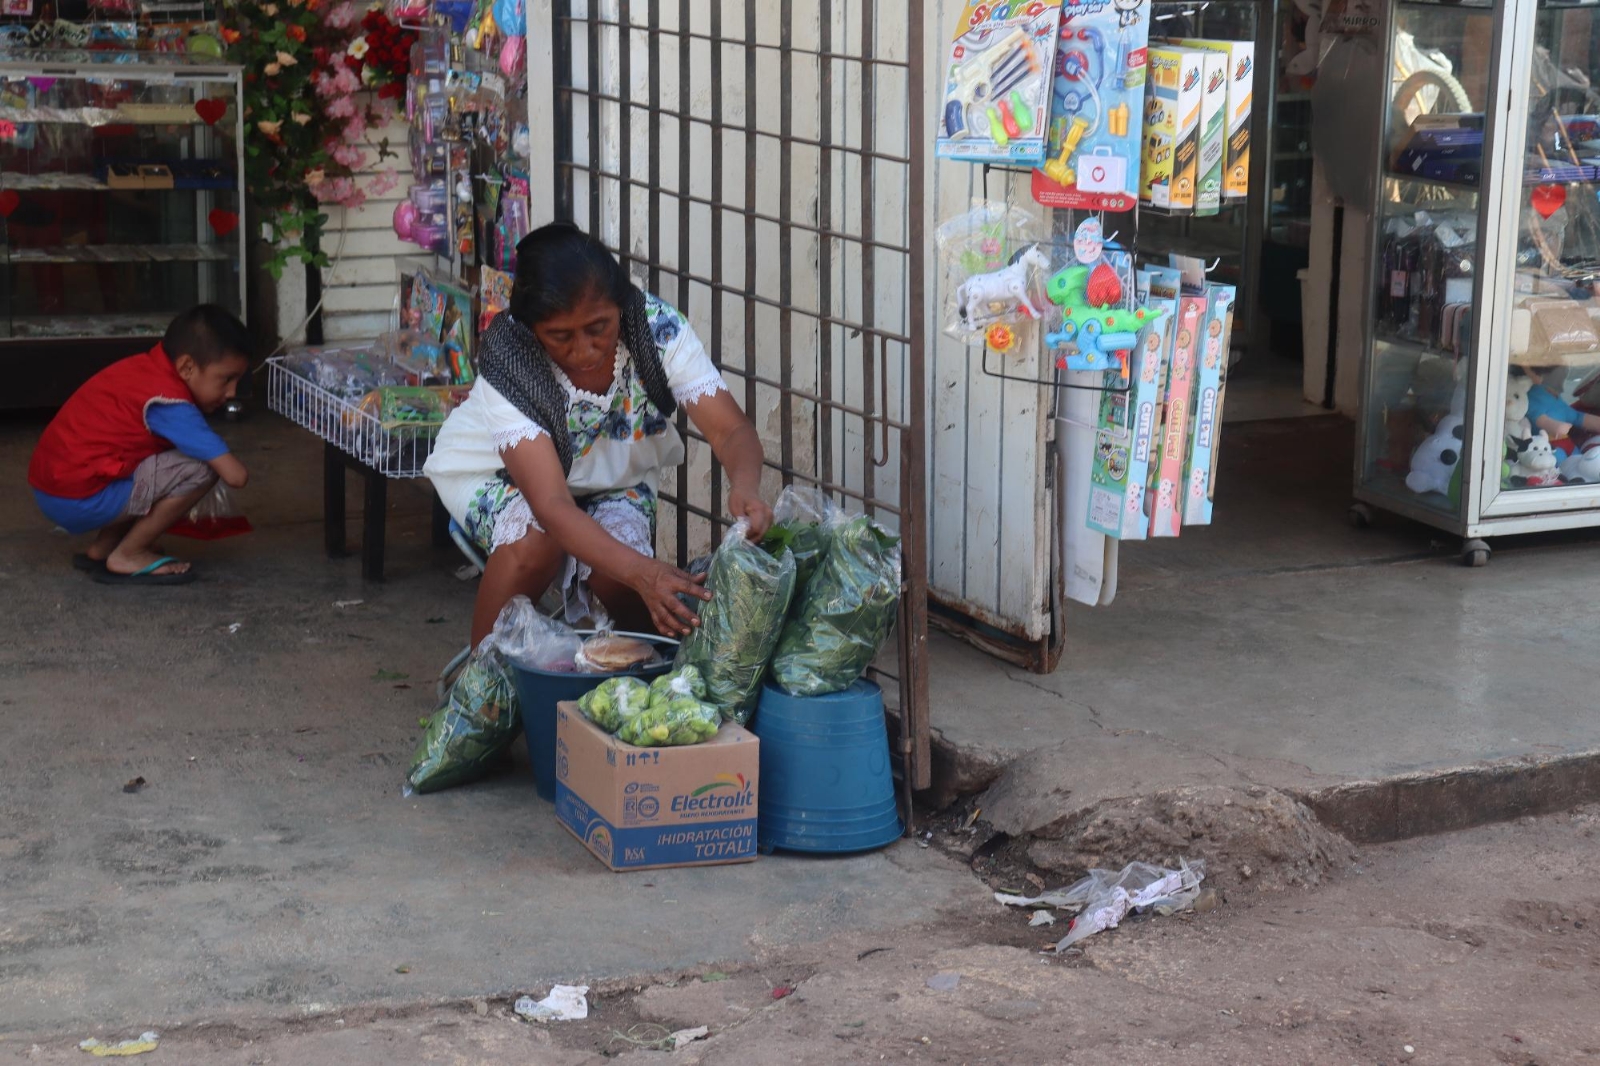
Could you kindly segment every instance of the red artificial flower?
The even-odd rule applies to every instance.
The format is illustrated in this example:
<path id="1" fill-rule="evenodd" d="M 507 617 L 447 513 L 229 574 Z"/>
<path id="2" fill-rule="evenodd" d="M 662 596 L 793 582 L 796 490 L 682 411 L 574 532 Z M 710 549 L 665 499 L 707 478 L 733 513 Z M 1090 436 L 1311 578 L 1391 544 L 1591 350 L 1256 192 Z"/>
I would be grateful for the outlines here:
<path id="1" fill-rule="evenodd" d="M 326 47 L 320 46 L 315 46 L 312 51 L 313 62 L 317 67 L 325 66 L 328 62 L 330 55 L 329 51 Z"/>
<path id="2" fill-rule="evenodd" d="M 220 32 L 223 39 L 229 46 L 236 43 L 241 39 L 241 34 L 238 30 L 227 27 L 223 27 Z"/>
<path id="3" fill-rule="evenodd" d="M 388 83 L 379 88 L 376 96 L 380 99 L 398 99 L 404 96 L 405 91 L 405 87 L 403 83 L 397 81 Z"/>
<path id="4" fill-rule="evenodd" d="M 290 23 L 287 28 L 287 34 L 290 39 L 302 43 L 306 40 L 307 32 L 303 26 Z"/>

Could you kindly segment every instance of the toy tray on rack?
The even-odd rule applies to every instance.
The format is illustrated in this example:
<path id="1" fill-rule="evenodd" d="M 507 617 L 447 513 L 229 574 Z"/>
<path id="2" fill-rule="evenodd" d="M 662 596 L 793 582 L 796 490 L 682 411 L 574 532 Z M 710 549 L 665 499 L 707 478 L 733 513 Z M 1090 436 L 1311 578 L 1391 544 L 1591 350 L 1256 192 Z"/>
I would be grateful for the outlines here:
<path id="1" fill-rule="evenodd" d="M 268 399 L 270 408 L 366 465 L 393 479 L 422 477 L 422 467 L 431 452 L 440 422 L 385 424 L 375 411 L 366 409 L 359 400 L 348 400 L 291 370 L 283 356 L 268 359 Z"/>

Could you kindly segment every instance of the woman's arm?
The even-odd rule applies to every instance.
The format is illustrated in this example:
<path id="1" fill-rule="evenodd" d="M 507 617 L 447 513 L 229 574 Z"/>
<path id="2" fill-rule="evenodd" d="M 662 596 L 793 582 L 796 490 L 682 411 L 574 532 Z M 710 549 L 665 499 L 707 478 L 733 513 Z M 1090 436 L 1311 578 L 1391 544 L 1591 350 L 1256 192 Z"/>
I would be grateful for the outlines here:
<path id="1" fill-rule="evenodd" d="M 499 452 L 506 468 L 540 525 L 566 552 L 591 566 L 595 571 L 628 585 L 639 593 L 660 633 L 670 636 L 686 635 L 699 619 L 677 597 L 681 593 L 708 601 L 712 594 L 701 586 L 702 578 L 694 578 L 665 563 L 643 555 L 615 540 L 575 502 L 567 485 L 565 475 L 550 437 L 542 435 Z"/>
<path id="2" fill-rule="evenodd" d="M 756 429 L 729 392 L 722 390 L 701 398 L 686 408 L 691 420 L 706 438 L 716 458 L 727 472 L 729 479 L 729 510 L 734 517 L 748 519 L 751 540 L 760 539 L 772 525 L 773 511 L 760 496 L 760 483 L 764 460 L 764 450 Z"/>

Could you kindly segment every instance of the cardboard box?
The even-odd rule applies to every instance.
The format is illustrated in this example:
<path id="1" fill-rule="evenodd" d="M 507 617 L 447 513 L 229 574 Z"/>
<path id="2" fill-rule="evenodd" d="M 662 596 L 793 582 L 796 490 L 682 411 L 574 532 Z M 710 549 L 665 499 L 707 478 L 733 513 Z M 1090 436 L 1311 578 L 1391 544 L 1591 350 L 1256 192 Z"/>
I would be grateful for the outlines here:
<path id="1" fill-rule="evenodd" d="M 1217 441 L 1220 430 L 1220 397 L 1228 363 L 1231 319 L 1236 290 L 1232 285 L 1209 283 L 1204 290 L 1205 310 L 1200 337 L 1196 390 L 1185 475 L 1187 487 L 1183 504 L 1183 525 L 1210 525 L 1213 513 L 1211 479 L 1214 470 Z"/>
<path id="2" fill-rule="evenodd" d="M 1173 42 L 1184 47 L 1197 48 L 1224 53 L 1227 57 L 1226 148 L 1221 198 L 1226 202 L 1248 198 L 1249 182 L 1255 48 L 1254 41 L 1181 39 Z"/>
<path id="3" fill-rule="evenodd" d="M 1165 46 L 1150 48 L 1147 53 L 1147 80 L 1145 106 L 1145 132 L 1141 168 L 1140 203 L 1175 214 L 1190 214 L 1194 211 L 1199 158 L 1201 109 L 1204 89 L 1204 51 Z"/>
<path id="4" fill-rule="evenodd" d="M 1197 216 L 1216 215 L 1219 211 L 1222 199 L 1227 128 L 1226 123 L 1228 78 L 1227 57 L 1217 51 L 1204 50 L 1203 87 L 1200 127 L 1200 141 L 1195 212 Z"/>
<path id="5" fill-rule="evenodd" d="M 589 850 L 612 870 L 725 864 L 755 860 L 759 761 L 759 738 L 739 726 L 724 722 L 716 738 L 700 745 L 642 749 L 625 743 L 597 728 L 570 701 L 557 707 L 557 817 Z"/>

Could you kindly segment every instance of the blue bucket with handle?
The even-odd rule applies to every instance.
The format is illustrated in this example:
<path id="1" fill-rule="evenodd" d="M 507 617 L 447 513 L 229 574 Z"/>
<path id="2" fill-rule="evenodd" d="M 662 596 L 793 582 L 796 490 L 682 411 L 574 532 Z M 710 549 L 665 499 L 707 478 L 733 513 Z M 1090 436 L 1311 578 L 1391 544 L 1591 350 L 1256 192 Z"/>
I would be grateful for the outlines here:
<path id="1" fill-rule="evenodd" d="M 619 636 L 635 637 L 655 646 L 663 662 L 613 673 L 562 672 L 524 668 L 510 663 L 537 794 L 542 798 L 553 803 L 556 797 L 556 708 L 559 703 L 577 700 L 610 677 L 629 675 L 648 681 L 669 671 L 677 648 L 677 642 L 650 634 L 615 632 Z M 585 638 L 594 635 L 594 631 L 577 631 Z"/>
<path id="2" fill-rule="evenodd" d="M 760 738 L 758 843 L 762 848 L 819 853 L 849 853 L 884 847 L 904 833 L 897 805 L 881 689 L 862 679 L 843 692 L 813 697 L 791 696 L 770 683 L 764 687 L 752 729 Z"/>

